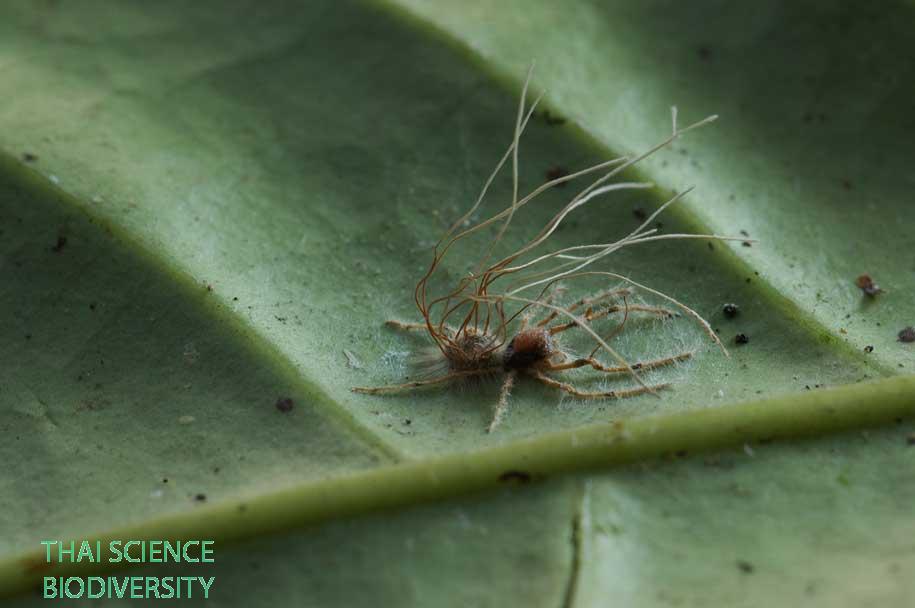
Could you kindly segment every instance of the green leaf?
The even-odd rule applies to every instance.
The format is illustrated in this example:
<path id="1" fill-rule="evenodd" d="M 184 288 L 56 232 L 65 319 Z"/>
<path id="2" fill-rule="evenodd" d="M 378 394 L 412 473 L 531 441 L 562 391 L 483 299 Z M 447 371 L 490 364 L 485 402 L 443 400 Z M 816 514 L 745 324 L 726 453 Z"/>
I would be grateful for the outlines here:
<path id="1" fill-rule="evenodd" d="M 232 3 L 16 3 L 0 22 L 0 279 L 0 431 L 0 510 L 0 596 L 22 592 L 44 576 L 105 571 L 45 564 L 41 539 L 217 538 L 215 566 L 145 567 L 127 574 L 217 576 L 211 596 L 223 605 L 794 605 L 902 604 L 913 591 L 911 414 L 915 406 L 915 351 L 895 334 L 915 321 L 909 166 L 912 151 L 910 6 L 901 2 L 870 9 L 785 2 L 738 9 L 724 3 L 423 3 Z M 385 319 L 414 320 L 413 289 L 438 236 L 469 207 L 511 139 L 518 95 L 530 61 L 551 116 L 536 114 L 521 143 L 521 190 L 531 191 L 556 167 L 572 169 L 648 148 L 669 134 L 669 106 L 678 105 L 683 124 L 716 112 L 719 122 L 687 135 L 627 176 L 657 183 L 656 189 L 602 199 L 573 214 L 552 241 L 556 247 L 618 239 L 680 188 L 697 188 L 661 218 L 663 232 L 750 234 L 753 246 L 672 239 L 620 251 L 604 267 L 674 296 L 706 317 L 732 351 L 726 359 L 688 318 L 632 321 L 612 344 L 633 361 L 695 350 L 690 362 L 645 377 L 675 383 L 672 392 L 611 402 L 575 402 L 533 383 L 520 382 L 501 427 L 486 435 L 499 384 L 376 397 L 352 394 L 351 386 L 400 382 L 406 354 L 424 343 L 382 326 Z M 576 191 L 553 188 L 518 213 L 503 245 L 508 252 L 532 236 Z M 481 243 L 455 250 L 444 271 L 454 281 L 476 261 Z M 481 219 L 511 201 L 510 171 L 494 182 Z M 854 284 L 869 273 L 886 291 L 870 300 Z M 601 386 L 591 371 L 567 376 L 581 386 Z M 740 304 L 736 319 L 721 314 L 725 302 Z M 11 603 L 45 602 L 27 591 Z"/>

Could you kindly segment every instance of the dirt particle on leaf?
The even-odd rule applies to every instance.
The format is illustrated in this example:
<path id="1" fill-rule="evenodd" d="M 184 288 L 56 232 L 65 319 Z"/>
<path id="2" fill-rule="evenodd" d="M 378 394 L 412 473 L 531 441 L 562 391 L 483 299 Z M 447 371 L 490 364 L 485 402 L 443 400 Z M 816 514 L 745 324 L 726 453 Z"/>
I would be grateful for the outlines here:
<path id="1" fill-rule="evenodd" d="M 546 171 L 545 176 L 547 180 L 551 181 L 559 179 L 565 177 L 569 175 L 568 169 L 562 166 L 556 165 L 551 167 Z M 562 182 L 564 183 L 557 184 L 557 187 L 564 187 L 567 182 Z"/>
<path id="2" fill-rule="evenodd" d="M 870 345 L 866 345 L 863 349 L 865 353 L 872 353 L 874 350 L 874 346 Z"/>
<path id="3" fill-rule="evenodd" d="M 206 495 L 202 493 L 199 493 L 195 495 L 194 499 L 198 502 L 202 502 L 206 501 Z"/>
<path id="4" fill-rule="evenodd" d="M 642 221 L 646 220 L 648 216 L 645 210 L 641 208 L 636 208 L 632 211 L 634 216 L 637 220 Z"/>
<path id="5" fill-rule="evenodd" d="M 723 305 L 722 311 L 725 317 L 730 318 L 735 318 L 739 314 L 740 310 L 739 306 L 734 303 L 727 303 Z"/>
<path id="6" fill-rule="evenodd" d="M 744 345 L 749 343 L 749 338 L 746 334 L 740 333 L 735 336 L 734 340 L 735 344 L 740 345 Z"/>
<path id="7" fill-rule="evenodd" d="M 524 471 L 514 470 L 510 470 L 499 475 L 498 480 L 503 483 L 526 484 L 532 481 L 533 477 L 530 473 Z"/>
<path id="8" fill-rule="evenodd" d="M 294 402 L 291 398 L 287 397 L 281 397 L 276 401 L 275 405 L 276 409 L 283 413 L 287 413 L 291 411 L 294 406 Z"/>
<path id="9" fill-rule="evenodd" d="M 884 291 L 873 280 L 868 274 L 862 274 L 856 278 L 855 283 L 857 287 L 861 289 L 864 294 L 870 297 L 874 297 L 878 294 Z"/>
<path id="10" fill-rule="evenodd" d="M 67 243 L 67 237 L 62 235 L 58 235 L 55 245 L 51 247 L 51 251 L 55 253 L 59 253 L 63 250 Z"/>
<path id="11" fill-rule="evenodd" d="M 736 563 L 738 568 L 742 573 L 747 574 L 752 574 L 755 570 L 754 566 L 750 563 L 744 560 L 738 560 Z"/>
<path id="12" fill-rule="evenodd" d="M 909 326 L 899 331 L 898 336 L 898 342 L 909 343 L 915 342 L 915 327 Z"/>
<path id="13" fill-rule="evenodd" d="M 558 126 L 562 125 L 566 123 L 566 119 L 561 116 L 553 114 L 548 110 L 544 110 L 542 114 L 544 121 L 549 125 L 554 126 Z"/>
<path id="14" fill-rule="evenodd" d="M 22 155 L 22 160 L 26 162 L 34 162 L 38 160 L 38 156 L 35 154 L 31 152 L 24 152 Z"/>

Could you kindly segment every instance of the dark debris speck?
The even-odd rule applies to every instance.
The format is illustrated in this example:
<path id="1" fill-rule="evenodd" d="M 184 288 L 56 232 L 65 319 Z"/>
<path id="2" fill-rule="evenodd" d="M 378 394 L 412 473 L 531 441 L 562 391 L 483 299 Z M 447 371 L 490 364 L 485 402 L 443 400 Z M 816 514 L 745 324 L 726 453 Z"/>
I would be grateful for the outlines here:
<path id="1" fill-rule="evenodd" d="M 59 253 L 63 250 L 67 243 L 67 237 L 59 234 L 55 245 L 51 247 L 51 251 L 55 253 Z"/>
<path id="2" fill-rule="evenodd" d="M 727 303 L 723 305 L 722 311 L 725 317 L 730 318 L 734 318 L 739 314 L 740 310 L 739 306 L 734 303 Z"/>
<path id="3" fill-rule="evenodd" d="M 735 344 L 739 345 L 743 345 L 749 343 L 749 338 L 746 334 L 740 333 L 735 336 L 734 340 Z"/>
<path id="4" fill-rule="evenodd" d="M 871 277 L 867 274 L 862 274 L 856 278 L 855 285 L 861 289 L 864 294 L 870 297 L 874 297 L 878 294 L 883 292 L 879 285 L 875 283 Z"/>
<path id="5" fill-rule="evenodd" d="M 898 342 L 909 343 L 915 342 L 915 327 L 909 326 L 899 331 L 898 336 Z"/>
<path id="6" fill-rule="evenodd" d="M 547 180 L 551 181 L 559 179 L 565 177 L 569 175 L 569 170 L 562 166 L 557 165 L 551 167 L 546 171 L 545 176 Z M 555 186 L 557 187 L 563 187 L 569 182 L 563 182 Z"/>
<path id="7" fill-rule="evenodd" d="M 874 350 L 874 346 L 870 345 L 866 345 L 863 349 L 865 353 L 872 353 Z"/>
<path id="8" fill-rule="evenodd" d="M 287 413 L 291 411 L 294 406 L 294 402 L 291 398 L 287 397 L 281 397 L 276 401 L 275 406 L 280 412 Z"/>
<path id="9" fill-rule="evenodd" d="M 566 123 L 566 119 L 560 116 L 553 114 L 548 110 L 544 110 L 542 114 L 544 121 L 549 125 L 553 126 L 557 126 L 562 125 Z"/>

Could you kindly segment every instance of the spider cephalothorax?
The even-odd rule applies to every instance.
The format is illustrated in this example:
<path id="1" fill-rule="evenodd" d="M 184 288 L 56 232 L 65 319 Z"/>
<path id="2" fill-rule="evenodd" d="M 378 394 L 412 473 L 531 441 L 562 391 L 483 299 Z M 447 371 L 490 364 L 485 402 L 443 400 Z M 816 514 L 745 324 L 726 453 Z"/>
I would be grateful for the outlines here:
<path id="1" fill-rule="evenodd" d="M 521 94 L 512 142 L 469 210 L 455 222 L 434 247 L 432 263 L 416 285 L 413 296 L 423 322 L 387 321 L 388 326 L 403 330 L 422 331 L 435 343 L 435 376 L 390 386 L 352 388 L 356 393 L 383 394 L 501 374 L 505 377 L 489 430 L 493 430 L 506 410 L 509 394 L 519 373 L 581 399 L 614 399 L 655 392 L 667 384 L 647 384 L 638 373 L 690 358 L 690 352 L 630 364 L 607 343 L 622 330 L 631 313 L 645 313 L 662 318 L 674 317 L 674 310 L 629 302 L 628 298 L 636 288 L 668 301 L 699 323 L 708 336 L 727 354 L 716 334 L 698 313 L 673 298 L 616 273 L 586 269 L 590 265 L 623 248 L 657 240 L 687 238 L 747 241 L 746 237 L 682 234 L 655 234 L 654 219 L 689 191 L 678 193 L 647 218 L 631 234 L 612 242 L 571 246 L 544 253 L 540 249 L 569 214 L 600 195 L 613 191 L 651 188 L 652 184 L 636 182 L 607 183 L 621 172 L 673 142 L 684 133 L 715 120 L 715 115 L 682 129 L 678 127 L 676 107 L 672 109 L 673 132 L 668 138 L 638 156 L 612 159 L 574 173 L 558 176 L 519 198 L 518 142 L 540 99 L 525 107 L 530 73 Z M 544 191 L 590 173 L 610 169 L 573 197 L 530 241 L 512 253 L 494 263 L 491 259 L 517 211 Z M 455 243 L 489 228 L 497 231 L 471 272 L 465 275 L 452 290 L 439 294 L 430 293 L 430 280 L 440 267 L 443 259 Z M 586 367 L 608 374 L 627 374 L 639 384 L 633 388 L 587 392 L 547 374 Z M 513 185 L 511 205 L 485 220 L 473 220 L 492 182 L 508 159 L 512 159 Z M 563 307 L 552 302 L 562 293 L 558 282 L 570 282 L 583 277 L 612 279 L 628 286 L 607 289 Z M 577 328 L 589 335 L 595 345 L 589 355 L 573 359 L 558 346 L 556 334 Z M 619 313 L 623 316 L 614 330 L 603 339 L 590 323 Z M 594 357 L 601 350 L 617 361 L 610 367 Z M 538 321 L 538 312 L 547 313 Z"/>
<path id="2" fill-rule="evenodd" d="M 535 368 L 549 363 L 550 359 L 558 353 L 554 344 L 554 339 L 546 328 L 536 327 L 521 331 L 511 340 L 503 352 L 502 359 L 503 368 L 507 371 Z"/>

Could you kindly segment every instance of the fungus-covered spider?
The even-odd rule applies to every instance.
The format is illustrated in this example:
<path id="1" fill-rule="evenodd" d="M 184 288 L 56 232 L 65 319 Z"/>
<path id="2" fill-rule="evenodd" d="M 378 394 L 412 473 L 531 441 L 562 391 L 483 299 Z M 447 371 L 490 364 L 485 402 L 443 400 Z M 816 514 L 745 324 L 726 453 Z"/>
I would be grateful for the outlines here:
<path id="1" fill-rule="evenodd" d="M 691 351 L 630 364 L 607 343 L 622 330 L 631 312 L 664 317 L 674 316 L 674 310 L 628 302 L 633 290 L 642 290 L 666 300 L 697 321 L 711 339 L 728 355 L 717 336 L 698 313 L 671 297 L 615 273 L 587 269 L 591 264 L 624 247 L 660 240 L 695 238 L 726 240 L 747 240 L 743 237 L 683 234 L 655 234 L 658 230 L 648 228 L 661 212 L 688 192 L 689 188 L 671 198 L 629 235 L 615 242 L 572 246 L 545 253 L 536 253 L 572 211 L 610 191 L 650 188 L 654 184 L 638 182 L 605 183 L 676 139 L 685 132 L 714 121 L 715 115 L 679 130 L 676 108 L 672 108 L 672 135 L 638 156 L 616 158 L 546 182 L 527 195 L 518 198 L 518 146 L 521 135 L 542 96 L 526 109 L 526 98 L 531 75 L 529 71 L 521 96 L 511 144 L 486 182 L 474 205 L 450 227 L 434 248 L 432 263 L 414 288 L 415 303 L 424 321 L 413 324 L 390 319 L 386 325 L 403 331 L 425 331 L 435 344 L 434 354 L 423 359 L 428 374 L 421 379 L 389 386 L 352 388 L 354 392 L 373 394 L 393 393 L 462 381 L 469 378 L 504 375 L 500 394 L 488 431 L 492 431 L 503 417 L 514 382 L 520 373 L 580 399 L 615 399 L 655 392 L 668 384 L 647 384 L 637 372 L 666 366 L 692 357 Z M 528 243 L 498 261 L 490 262 L 495 250 L 517 211 L 544 191 L 599 170 L 608 170 L 577 194 Z M 441 295 L 430 295 L 429 284 L 452 245 L 490 226 L 499 228 L 474 269 Z M 593 392 L 582 390 L 549 374 L 586 366 L 605 374 L 629 374 L 639 385 L 631 388 Z M 513 197 L 510 205 L 492 217 L 470 225 L 493 180 L 511 156 L 513 171 Z M 569 283 L 583 277 L 607 278 L 629 285 L 606 290 L 563 307 L 553 302 L 562 290 L 558 282 Z M 594 341 L 594 348 L 587 357 L 572 357 L 559 346 L 557 335 L 574 328 L 580 328 Z M 622 322 L 604 339 L 592 327 L 590 322 L 622 312 Z M 602 349 L 617 362 L 608 366 L 594 357 Z M 533 320 L 537 308 L 548 313 L 541 320 Z"/>

